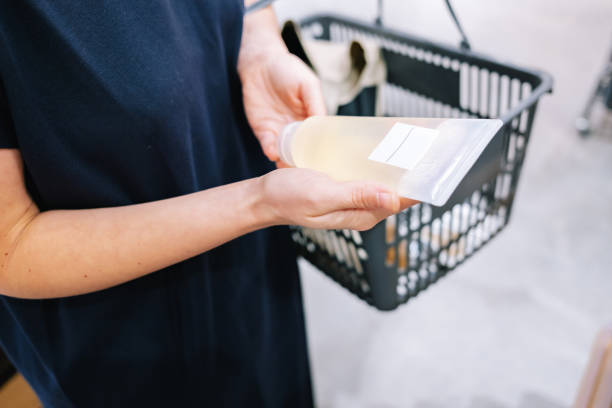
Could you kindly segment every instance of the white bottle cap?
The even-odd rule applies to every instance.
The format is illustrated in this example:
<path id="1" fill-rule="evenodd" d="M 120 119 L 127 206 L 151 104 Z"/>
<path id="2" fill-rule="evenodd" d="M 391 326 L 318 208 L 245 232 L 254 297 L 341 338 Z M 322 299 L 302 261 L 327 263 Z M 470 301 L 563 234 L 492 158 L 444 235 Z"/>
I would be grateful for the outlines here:
<path id="1" fill-rule="evenodd" d="M 278 149 L 279 155 L 282 161 L 291 166 L 295 166 L 291 151 L 291 146 L 293 137 L 297 129 L 302 122 L 303 121 L 296 121 L 288 124 L 282 129 L 278 138 Z"/>

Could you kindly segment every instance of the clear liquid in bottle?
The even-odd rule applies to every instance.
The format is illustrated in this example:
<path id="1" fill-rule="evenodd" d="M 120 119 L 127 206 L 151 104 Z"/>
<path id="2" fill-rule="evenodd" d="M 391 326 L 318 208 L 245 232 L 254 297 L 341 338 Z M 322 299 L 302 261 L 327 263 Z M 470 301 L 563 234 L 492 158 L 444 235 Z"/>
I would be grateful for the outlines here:
<path id="1" fill-rule="evenodd" d="M 338 181 L 366 180 L 379 183 L 404 196 L 428 202 L 440 201 L 440 195 L 446 196 L 447 191 L 441 191 L 437 178 L 442 177 L 449 179 L 457 178 L 457 172 L 462 173 L 461 179 L 502 124 L 500 120 L 421 118 L 330 116 L 313 116 L 301 122 L 296 122 L 287 126 L 279 137 L 279 151 L 282 160 L 296 167 L 313 169 L 324 173 Z M 435 141 L 420 160 L 412 167 L 394 165 L 370 159 L 372 153 L 397 123 L 437 130 Z M 426 192 L 419 184 L 428 184 L 430 191 Z M 464 170 L 466 159 L 470 162 L 468 168 Z M 473 139 L 474 143 L 465 143 Z M 411 148 L 407 145 L 403 148 Z"/>

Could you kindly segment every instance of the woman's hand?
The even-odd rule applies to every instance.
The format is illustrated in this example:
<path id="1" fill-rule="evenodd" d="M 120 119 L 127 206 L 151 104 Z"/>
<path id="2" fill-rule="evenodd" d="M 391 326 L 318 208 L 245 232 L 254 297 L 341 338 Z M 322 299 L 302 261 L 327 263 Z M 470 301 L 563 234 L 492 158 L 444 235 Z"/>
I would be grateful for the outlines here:
<path id="1" fill-rule="evenodd" d="M 324 115 L 326 112 L 319 81 L 310 68 L 305 65 L 300 59 L 286 51 L 281 51 L 263 55 L 241 71 L 242 86 L 245 110 L 247 118 L 267 157 L 273 161 L 278 161 L 277 138 L 282 128 L 290 122 L 302 120 L 313 115 Z"/>
<path id="2" fill-rule="evenodd" d="M 259 141 L 266 156 L 272 161 L 279 162 L 277 139 L 283 127 L 291 122 L 302 120 L 310 116 L 326 114 L 324 102 L 319 81 L 311 69 L 298 58 L 288 52 L 279 35 L 275 16 L 270 8 L 245 16 L 244 27 L 241 47 L 238 60 L 238 72 L 241 80 L 245 112 L 250 125 Z"/>
<path id="3" fill-rule="evenodd" d="M 349 228 L 361 230 L 372 228 L 378 221 L 414 202 L 401 199 L 375 184 L 336 182 L 318 172 L 302 169 L 279 169 L 258 178 L 250 179 L 168 199 L 140 204 L 96 209 L 39 211 L 27 192 L 21 155 L 17 149 L 0 149 L 0 281 L 0 294 L 26 298 L 55 298 L 87 293 L 111 287 L 148 274 L 207 251 L 245 234 L 272 225 L 291 224 L 317 228 Z"/>
<path id="4" fill-rule="evenodd" d="M 293 168 L 276 170 L 261 177 L 261 186 L 262 196 L 260 208 L 267 214 L 259 218 L 273 219 L 272 224 L 286 224 L 325 229 L 343 229 L 368 230 L 388 216 L 416 203 L 416 201 L 403 198 L 374 183 L 358 182 L 337 182 L 321 173 L 310 170 Z"/>

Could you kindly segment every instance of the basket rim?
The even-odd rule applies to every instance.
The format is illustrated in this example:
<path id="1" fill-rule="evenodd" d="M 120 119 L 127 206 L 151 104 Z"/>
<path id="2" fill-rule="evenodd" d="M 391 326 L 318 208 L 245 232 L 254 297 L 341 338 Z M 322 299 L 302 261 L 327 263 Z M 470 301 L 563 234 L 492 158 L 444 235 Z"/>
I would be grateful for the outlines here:
<path id="1" fill-rule="evenodd" d="M 317 13 L 299 20 L 300 26 L 311 24 L 323 20 L 334 20 L 364 29 L 385 37 L 398 40 L 407 40 L 421 44 L 424 48 L 468 62 L 475 62 L 492 67 L 496 67 L 512 71 L 518 76 L 529 77 L 533 83 L 537 84 L 530 94 L 511 109 L 499 117 L 506 125 L 524 111 L 535 105 L 544 94 L 553 92 L 554 79 L 550 73 L 540 69 L 522 67 L 509 62 L 503 61 L 486 54 L 463 49 L 450 45 L 432 41 L 416 35 L 387 27 L 379 26 L 364 21 L 334 13 Z"/>

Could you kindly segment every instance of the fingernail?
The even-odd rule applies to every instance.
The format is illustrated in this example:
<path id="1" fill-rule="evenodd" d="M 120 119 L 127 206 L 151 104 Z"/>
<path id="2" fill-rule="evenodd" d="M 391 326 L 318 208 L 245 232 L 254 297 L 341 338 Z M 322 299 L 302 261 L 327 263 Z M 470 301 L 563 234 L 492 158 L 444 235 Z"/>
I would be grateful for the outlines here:
<path id="1" fill-rule="evenodd" d="M 393 206 L 393 199 L 392 194 L 380 192 L 377 195 L 379 206 L 382 208 L 386 208 L 391 209 Z"/>

